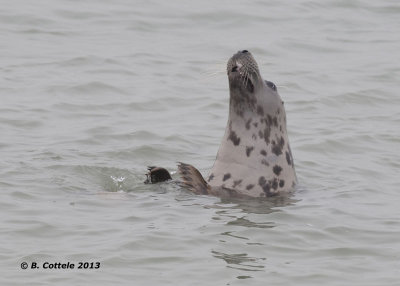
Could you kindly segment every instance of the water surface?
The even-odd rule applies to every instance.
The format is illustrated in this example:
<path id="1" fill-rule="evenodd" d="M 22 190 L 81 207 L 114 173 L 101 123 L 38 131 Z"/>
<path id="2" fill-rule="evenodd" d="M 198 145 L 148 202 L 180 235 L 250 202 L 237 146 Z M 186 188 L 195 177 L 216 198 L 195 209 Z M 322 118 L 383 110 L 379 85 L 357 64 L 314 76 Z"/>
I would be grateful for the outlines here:
<path id="1" fill-rule="evenodd" d="M 0 133 L 0 207 L 1 211 L 0 280 L 4 285 L 280 285 L 398 285 L 400 278 L 399 140 L 400 8 L 398 1 L 176 1 L 19 1 L 8 2 L 0 11 Z M 192 163 L 206 175 L 213 163 L 226 124 L 228 112 L 228 88 L 225 65 L 231 55 L 242 48 L 251 51 L 258 62 L 263 77 L 275 83 L 285 103 L 290 140 L 300 185 L 293 197 L 266 201 L 222 201 L 217 198 L 193 195 L 173 184 L 143 185 L 147 165 L 160 165 L 176 172 L 176 161 Z M 101 262 L 100 269 L 70 270 L 20 269 L 21 262 L 47 262 Z"/>

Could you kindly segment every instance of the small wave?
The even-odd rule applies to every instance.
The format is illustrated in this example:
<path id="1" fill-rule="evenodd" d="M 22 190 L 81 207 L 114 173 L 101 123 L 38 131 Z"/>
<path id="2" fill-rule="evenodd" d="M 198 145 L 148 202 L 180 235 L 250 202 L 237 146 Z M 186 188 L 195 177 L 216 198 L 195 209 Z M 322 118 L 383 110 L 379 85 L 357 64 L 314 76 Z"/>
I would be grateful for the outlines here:
<path id="1" fill-rule="evenodd" d="M 39 127 L 43 125 L 43 122 L 36 120 L 15 119 L 10 119 L 0 118 L 0 125 L 6 125 L 17 128 L 25 128 L 23 129 L 31 128 L 35 128 Z"/>
<path id="2" fill-rule="evenodd" d="M 123 63 L 113 58 L 108 58 L 95 56 L 91 55 L 86 55 L 88 56 L 83 56 L 75 57 L 68 59 L 56 62 L 54 63 L 63 68 L 67 67 L 88 66 L 92 66 L 90 67 L 96 66 L 103 67 L 103 69 L 105 65 L 123 66 Z"/>
<path id="3" fill-rule="evenodd" d="M 47 88 L 47 92 L 53 94 L 79 95 L 111 95 L 116 94 L 125 95 L 130 94 L 122 89 L 116 87 L 112 85 L 96 81 L 91 82 L 78 85 L 72 86 L 63 85 L 51 86 Z"/>
<path id="4" fill-rule="evenodd" d="M 72 36 L 77 33 L 74 33 L 70 31 L 60 31 L 52 30 L 54 31 L 41 29 L 35 28 L 32 28 L 28 29 L 20 30 L 19 33 L 23 34 L 32 35 L 39 34 L 55 36 Z"/>

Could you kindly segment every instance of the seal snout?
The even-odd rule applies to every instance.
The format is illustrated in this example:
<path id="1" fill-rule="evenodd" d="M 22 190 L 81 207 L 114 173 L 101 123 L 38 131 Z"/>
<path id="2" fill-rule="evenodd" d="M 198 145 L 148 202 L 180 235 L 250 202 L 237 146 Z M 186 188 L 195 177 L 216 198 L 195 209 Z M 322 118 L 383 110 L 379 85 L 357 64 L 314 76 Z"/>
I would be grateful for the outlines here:
<path id="1" fill-rule="evenodd" d="M 251 53 L 247 50 L 240 50 L 229 59 L 227 66 L 227 71 L 228 75 L 231 73 L 238 72 L 243 75 L 245 73 L 254 73 L 258 74 L 259 73 L 257 64 Z"/>
<path id="2" fill-rule="evenodd" d="M 229 59 L 227 66 L 227 72 L 231 86 L 247 90 L 248 92 L 253 93 L 259 78 L 260 78 L 259 73 L 258 66 L 251 53 L 247 50 L 240 50 Z"/>

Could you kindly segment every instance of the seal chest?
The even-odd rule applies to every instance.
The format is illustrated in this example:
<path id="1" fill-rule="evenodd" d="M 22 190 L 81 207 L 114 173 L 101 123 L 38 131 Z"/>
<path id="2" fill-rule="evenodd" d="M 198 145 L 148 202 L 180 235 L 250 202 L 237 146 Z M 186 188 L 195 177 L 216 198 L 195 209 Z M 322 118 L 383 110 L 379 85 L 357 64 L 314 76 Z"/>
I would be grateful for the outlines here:
<path id="1" fill-rule="evenodd" d="M 250 52 L 244 50 L 238 52 L 229 59 L 227 66 L 230 93 L 229 116 L 224 135 L 215 162 L 209 175 L 206 180 L 198 178 L 200 174 L 193 166 L 182 164 L 178 166 L 179 171 L 183 176 L 182 185 L 197 193 L 219 195 L 230 195 L 260 197 L 271 196 L 291 190 L 297 182 L 292 155 L 289 144 L 286 126 L 286 115 L 283 103 L 279 95 L 276 87 L 272 82 L 263 80 L 260 74 L 258 66 Z"/>

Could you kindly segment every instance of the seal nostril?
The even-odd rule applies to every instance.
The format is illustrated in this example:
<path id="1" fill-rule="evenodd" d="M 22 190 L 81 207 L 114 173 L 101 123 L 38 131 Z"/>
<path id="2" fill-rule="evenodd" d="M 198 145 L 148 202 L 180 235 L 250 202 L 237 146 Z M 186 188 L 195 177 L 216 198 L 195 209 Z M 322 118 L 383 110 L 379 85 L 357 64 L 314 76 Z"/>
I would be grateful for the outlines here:
<path id="1" fill-rule="evenodd" d="M 242 51 L 240 52 L 242 53 L 248 53 L 248 50 L 244 50 Z"/>

